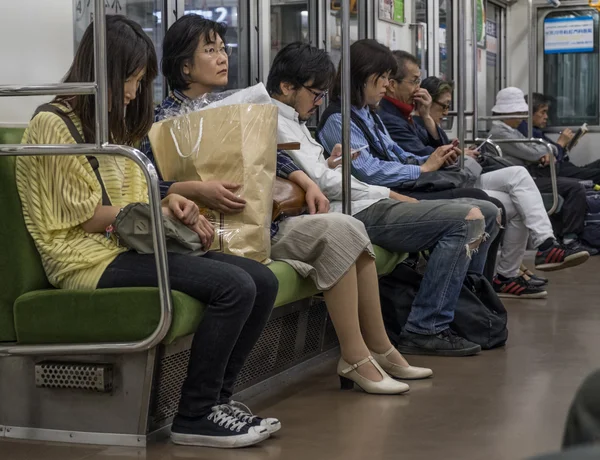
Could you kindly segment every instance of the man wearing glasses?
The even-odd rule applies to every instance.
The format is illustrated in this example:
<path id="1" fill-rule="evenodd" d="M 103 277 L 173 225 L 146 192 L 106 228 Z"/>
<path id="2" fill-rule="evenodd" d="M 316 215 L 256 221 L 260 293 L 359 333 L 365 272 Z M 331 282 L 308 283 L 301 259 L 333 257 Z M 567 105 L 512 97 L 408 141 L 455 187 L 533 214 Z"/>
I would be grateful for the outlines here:
<path id="1" fill-rule="evenodd" d="M 406 51 L 394 51 L 393 55 L 398 63 L 398 73 L 391 77 L 384 99 L 380 103 L 379 115 L 393 140 L 406 151 L 418 156 L 427 156 L 431 154 L 432 150 L 443 145 L 445 137 L 441 130 L 432 117 L 430 112 L 433 102 L 431 96 L 425 89 L 420 87 L 421 81 L 421 73 L 417 58 Z M 423 125 L 415 122 L 411 116 L 416 112 L 423 121 Z"/>

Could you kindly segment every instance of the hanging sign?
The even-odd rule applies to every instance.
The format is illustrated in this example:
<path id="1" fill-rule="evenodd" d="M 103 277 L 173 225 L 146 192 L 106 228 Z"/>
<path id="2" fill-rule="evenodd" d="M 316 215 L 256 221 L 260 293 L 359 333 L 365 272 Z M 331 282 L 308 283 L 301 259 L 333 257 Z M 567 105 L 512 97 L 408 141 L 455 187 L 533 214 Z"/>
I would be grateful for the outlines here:
<path id="1" fill-rule="evenodd" d="M 570 18 L 563 17 L 559 18 L 547 18 L 544 22 L 544 54 L 575 53 L 594 52 L 594 22 L 593 17 L 589 16 L 582 16 L 584 17 Z"/>

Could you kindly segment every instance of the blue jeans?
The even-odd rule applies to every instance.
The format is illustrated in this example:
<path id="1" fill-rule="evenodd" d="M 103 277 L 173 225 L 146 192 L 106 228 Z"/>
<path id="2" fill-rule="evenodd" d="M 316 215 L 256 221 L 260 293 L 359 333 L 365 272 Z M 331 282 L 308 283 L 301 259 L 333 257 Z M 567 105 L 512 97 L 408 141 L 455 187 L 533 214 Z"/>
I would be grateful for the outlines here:
<path id="1" fill-rule="evenodd" d="M 454 313 L 463 282 L 472 260 L 468 245 L 482 238 L 485 233 L 485 223 L 483 219 L 466 221 L 466 217 L 475 206 L 486 209 L 489 203 L 475 201 L 472 205 L 455 200 L 435 200 L 412 203 L 401 202 L 386 198 L 353 216 L 363 222 L 373 243 L 393 252 L 417 252 L 430 249 L 431 253 L 420 288 L 413 303 L 405 329 L 414 333 L 429 335 L 436 334 L 448 328 L 454 317 Z M 473 263 L 475 271 L 483 268 L 487 251 L 485 244 L 481 244 Z"/>

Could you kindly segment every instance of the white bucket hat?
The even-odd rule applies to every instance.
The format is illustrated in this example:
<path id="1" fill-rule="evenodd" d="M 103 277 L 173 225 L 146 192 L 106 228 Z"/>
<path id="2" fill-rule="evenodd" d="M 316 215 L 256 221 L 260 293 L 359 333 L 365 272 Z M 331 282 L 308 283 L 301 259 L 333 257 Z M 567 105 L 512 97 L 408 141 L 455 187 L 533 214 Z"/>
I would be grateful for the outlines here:
<path id="1" fill-rule="evenodd" d="M 525 100 L 524 93 L 519 89 L 515 87 L 508 87 L 499 91 L 496 97 L 496 105 L 492 108 L 492 112 L 500 114 L 507 114 L 527 112 L 529 110 L 527 102 Z"/>

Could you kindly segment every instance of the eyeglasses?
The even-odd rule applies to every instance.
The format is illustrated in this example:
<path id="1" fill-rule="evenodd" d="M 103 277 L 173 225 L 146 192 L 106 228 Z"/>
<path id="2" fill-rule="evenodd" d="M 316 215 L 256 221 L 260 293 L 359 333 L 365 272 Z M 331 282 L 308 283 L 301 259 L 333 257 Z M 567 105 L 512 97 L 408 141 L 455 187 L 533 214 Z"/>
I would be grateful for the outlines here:
<path id="1" fill-rule="evenodd" d="M 204 50 L 204 54 L 206 54 L 209 58 L 213 59 L 219 55 L 227 56 L 231 56 L 232 52 L 232 47 L 228 45 L 220 48 L 218 50 L 214 47 L 207 48 Z"/>
<path id="2" fill-rule="evenodd" d="M 441 107 L 443 111 L 448 111 L 450 109 L 451 105 L 451 103 L 445 104 L 443 104 L 437 101 L 433 101 L 433 103 L 434 103 Z"/>
<path id="3" fill-rule="evenodd" d="M 413 80 L 402 80 L 407 82 L 413 86 L 419 86 L 421 84 L 422 80 L 421 78 L 416 78 Z"/>
<path id="4" fill-rule="evenodd" d="M 413 80 L 409 80 L 392 77 L 389 77 L 390 82 L 392 80 L 393 80 L 397 82 L 397 83 L 406 82 L 413 86 L 420 86 L 422 79 L 420 78 L 416 78 Z"/>
<path id="5" fill-rule="evenodd" d="M 327 96 L 329 90 L 325 90 L 319 93 L 304 85 L 301 85 L 312 94 L 314 95 L 313 105 L 314 104 L 316 104 Z"/>

